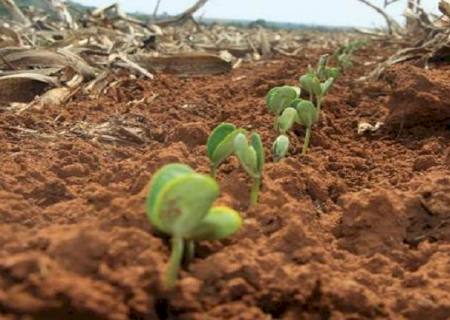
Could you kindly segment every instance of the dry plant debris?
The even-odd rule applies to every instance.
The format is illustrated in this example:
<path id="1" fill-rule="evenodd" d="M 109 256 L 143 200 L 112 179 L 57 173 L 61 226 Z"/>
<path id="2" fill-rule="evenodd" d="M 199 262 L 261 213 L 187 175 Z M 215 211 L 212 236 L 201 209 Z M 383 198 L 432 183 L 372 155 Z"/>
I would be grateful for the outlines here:
<path id="1" fill-rule="evenodd" d="M 424 10 L 420 4 L 420 0 L 408 0 L 408 4 L 405 14 L 407 21 L 406 27 L 402 27 L 381 8 L 375 5 L 370 0 L 357 0 L 363 3 L 374 9 L 386 19 L 388 28 L 388 33 L 359 30 L 360 32 L 379 40 L 395 42 L 400 48 L 396 53 L 381 63 L 371 72 L 366 76 L 362 77 L 360 80 L 364 81 L 376 79 L 390 66 L 409 60 L 418 60 L 423 67 L 427 68 L 429 64 L 435 62 L 448 61 L 450 58 L 450 0 L 439 0 L 439 9 L 443 15 L 437 17 L 433 17 Z M 396 1 L 385 2 L 385 6 L 391 4 Z"/>
<path id="2" fill-rule="evenodd" d="M 111 85 L 114 77 L 108 75 L 116 74 L 124 70 L 137 76 L 153 79 L 155 73 L 172 73 L 184 76 L 211 75 L 229 72 L 233 68 L 241 66 L 243 61 L 252 61 L 269 58 L 274 52 L 289 56 L 299 54 L 304 47 L 313 48 L 335 46 L 346 41 L 350 35 L 336 33 L 331 37 L 318 33 L 306 33 L 284 30 L 271 30 L 260 27 L 246 29 L 215 24 L 210 26 L 198 24 L 193 17 L 194 13 L 205 4 L 205 0 L 198 1 L 184 12 L 170 19 L 145 22 L 127 15 L 117 3 L 99 8 L 75 18 L 71 14 L 62 0 L 49 0 L 48 4 L 59 20 L 54 20 L 48 13 L 37 10 L 29 10 L 25 13 L 16 6 L 13 0 L 5 0 L 1 2 L 10 11 L 12 20 L 0 20 L 0 102 L 4 104 L 19 102 L 30 102 L 37 96 L 41 96 L 50 88 L 61 87 L 69 89 L 71 97 L 79 92 L 102 91 Z M 21 96 L 17 93 L 31 87 L 28 94 Z M 15 90 L 10 86 L 14 80 Z"/>

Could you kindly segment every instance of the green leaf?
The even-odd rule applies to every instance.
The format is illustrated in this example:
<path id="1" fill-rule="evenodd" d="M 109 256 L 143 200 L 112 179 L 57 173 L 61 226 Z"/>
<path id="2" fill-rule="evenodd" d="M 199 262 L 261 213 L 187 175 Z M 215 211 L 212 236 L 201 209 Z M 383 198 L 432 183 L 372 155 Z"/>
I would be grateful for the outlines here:
<path id="1" fill-rule="evenodd" d="M 292 128 L 293 125 L 297 119 L 298 115 L 296 109 L 291 107 L 287 107 L 283 112 L 282 115 L 278 118 L 277 122 L 277 126 L 278 130 L 282 133 L 285 133 Z"/>
<path id="2" fill-rule="evenodd" d="M 228 237 L 235 233 L 239 230 L 243 223 L 242 219 L 238 212 L 226 207 L 215 207 L 210 210 L 206 216 L 194 230 L 193 229 L 190 235 L 190 239 L 199 241 L 204 240 L 219 240 Z"/>
<path id="3" fill-rule="evenodd" d="M 298 99 L 293 100 L 290 106 L 292 108 L 296 109 L 298 104 L 303 101 L 308 101 L 310 100 L 306 100 L 301 98 L 296 98 Z"/>
<path id="4" fill-rule="evenodd" d="M 303 99 L 297 99 L 293 101 L 290 107 L 296 110 L 297 114 L 295 121 L 300 124 L 302 125 L 304 124 L 300 121 L 298 113 L 298 106 L 303 103 L 306 102 L 310 102 L 311 104 L 311 101 Z"/>
<path id="5" fill-rule="evenodd" d="M 234 152 L 234 139 L 236 135 L 242 132 L 246 131 L 242 129 L 237 129 L 233 124 L 223 123 L 214 129 L 209 138 L 207 144 L 208 156 L 211 162 L 214 169 L 213 171 Z"/>
<path id="6" fill-rule="evenodd" d="M 329 78 L 329 79 L 325 81 L 325 82 L 321 84 L 321 89 L 323 97 L 325 95 L 326 95 L 331 88 L 334 83 L 335 79 L 333 78 Z"/>
<path id="7" fill-rule="evenodd" d="M 277 115 L 281 114 L 282 111 L 289 106 L 292 101 L 298 97 L 300 93 L 300 89 L 298 87 L 288 86 L 283 86 L 281 87 L 276 87 L 271 89 L 267 95 L 266 102 L 268 109 L 272 112 Z"/>
<path id="8" fill-rule="evenodd" d="M 285 135 L 280 135 L 275 141 L 272 147 L 272 150 L 274 161 L 278 161 L 285 157 L 289 149 L 289 143 L 290 145 L 289 138 Z"/>
<path id="9" fill-rule="evenodd" d="M 261 138 L 259 134 L 255 132 L 254 132 L 251 137 L 251 144 L 256 153 L 257 166 L 258 176 L 260 177 L 262 174 L 265 159 L 264 158 L 264 150 Z"/>
<path id="10" fill-rule="evenodd" d="M 317 69 L 317 75 L 320 80 L 325 80 L 326 76 L 326 72 L 328 60 L 329 55 L 327 54 L 325 54 L 320 56 Z"/>
<path id="11" fill-rule="evenodd" d="M 322 92 L 321 91 L 320 81 L 319 81 L 318 77 L 313 74 L 309 73 L 306 74 L 300 77 L 299 82 L 300 80 L 300 87 L 304 89 L 310 93 L 315 95 L 316 96 L 321 96 Z"/>
<path id="12" fill-rule="evenodd" d="M 317 111 L 315 107 L 312 102 L 304 100 L 297 104 L 297 110 L 299 119 L 299 123 L 309 128 L 310 127 L 315 123 L 317 114 Z"/>
<path id="13" fill-rule="evenodd" d="M 150 186 L 150 190 L 146 199 L 146 212 L 147 216 L 152 224 L 160 231 L 167 233 L 168 229 L 163 224 L 158 213 L 155 209 L 156 200 L 160 195 L 162 189 L 169 183 L 175 179 L 189 175 L 195 172 L 189 166 L 182 164 L 175 163 L 166 165 L 160 169 L 153 175 Z"/>
<path id="14" fill-rule="evenodd" d="M 271 107 L 273 104 L 274 98 L 276 94 L 279 89 L 279 87 L 275 87 L 270 89 L 266 96 L 266 104 L 270 111 L 272 111 Z"/>
<path id="15" fill-rule="evenodd" d="M 232 133 L 227 136 L 219 145 L 213 154 L 211 160 L 216 168 L 218 166 L 223 162 L 234 152 L 234 139 L 239 133 L 243 133 L 246 131 L 242 129 L 237 129 Z"/>
<path id="16" fill-rule="evenodd" d="M 257 154 L 254 148 L 249 146 L 247 138 L 244 134 L 240 133 L 236 137 L 234 141 L 235 153 L 240 161 L 241 164 L 246 172 L 252 177 L 258 177 L 259 174 L 258 169 L 258 163 Z"/>
<path id="17" fill-rule="evenodd" d="M 340 70 L 338 68 L 332 67 L 334 68 L 327 68 L 326 71 L 326 78 L 332 78 L 336 79 L 338 78 L 340 74 Z"/>
<path id="18" fill-rule="evenodd" d="M 236 128 L 233 124 L 227 123 L 222 123 L 215 128 L 210 135 L 207 142 L 207 154 L 210 159 L 212 159 L 213 155 L 217 148 L 223 141 L 225 138 L 236 130 Z"/>
<path id="19" fill-rule="evenodd" d="M 214 201 L 217 197 L 219 193 L 219 188 L 215 180 L 208 176 L 202 175 L 196 173 L 192 173 L 187 175 L 173 179 L 169 182 L 161 189 L 154 205 L 154 210 L 157 214 L 163 226 L 163 230 L 168 230 L 172 236 L 186 238 L 197 226 L 207 214 Z"/>

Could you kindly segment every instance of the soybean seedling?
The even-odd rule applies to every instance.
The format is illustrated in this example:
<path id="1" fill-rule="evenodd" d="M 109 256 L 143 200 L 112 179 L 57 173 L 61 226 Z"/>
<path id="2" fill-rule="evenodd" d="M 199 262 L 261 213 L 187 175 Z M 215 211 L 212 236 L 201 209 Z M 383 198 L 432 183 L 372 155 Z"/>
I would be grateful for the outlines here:
<path id="1" fill-rule="evenodd" d="M 286 134 L 286 132 L 290 130 L 295 122 L 296 122 L 298 117 L 296 109 L 292 107 L 287 107 L 283 112 L 278 118 L 277 121 L 277 127 L 278 131 L 282 134 Z M 293 100 L 293 102 L 295 101 L 297 100 Z"/>
<path id="2" fill-rule="evenodd" d="M 367 40 L 356 40 L 343 45 L 336 49 L 333 54 L 333 58 L 341 71 L 344 72 L 352 67 L 353 63 L 354 53 L 361 48 L 367 44 Z"/>
<path id="3" fill-rule="evenodd" d="M 312 101 L 313 95 L 316 100 L 317 109 L 316 116 L 316 121 L 318 121 L 320 116 L 321 106 L 323 100 L 325 96 L 333 85 L 335 78 L 328 78 L 325 82 L 321 83 L 318 76 L 314 73 L 308 73 L 300 77 L 299 82 L 300 80 L 300 86 L 304 89 L 310 93 L 310 100 Z"/>
<path id="4" fill-rule="evenodd" d="M 234 140 L 235 153 L 240 161 L 241 164 L 244 169 L 250 176 L 254 180 L 251 188 L 250 203 L 250 207 L 257 205 L 259 195 L 263 171 L 264 161 L 264 151 L 260 135 L 252 132 L 250 145 L 245 134 L 239 133 Z"/>
<path id="5" fill-rule="evenodd" d="M 289 143 L 290 145 L 289 138 L 285 135 L 280 135 L 275 141 L 272 147 L 272 152 L 274 161 L 277 162 L 284 158 L 286 155 L 289 149 Z"/>
<path id="6" fill-rule="evenodd" d="M 289 147 L 289 140 L 286 134 L 291 129 L 295 122 L 298 122 L 298 114 L 297 110 L 293 107 L 287 107 L 283 112 L 278 118 L 277 123 L 277 129 L 281 134 L 274 143 L 272 148 L 273 158 L 275 162 L 280 160 L 287 154 Z M 295 101 L 299 99 L 293 100 Z"/>
<path id="7" fill-rule="evenodd" d="M 266 103 L 268 108 L 270 112 L 274 113 L 276 117 L 275 120 L 275 127 L 278 128 L 278 117 L 282 114 L 285 109 L 289 107 L 294 100 L 299 97 L 300 93 L 300 88 L 292 86 L 282 86 L 278 87 L 273 87 L 268 93 L 266 97 Z"/>
<path id="8" fill-rule="evenodd" d="M 293 101 L 299 97 L 301 90 L 299 87 L 289 86 L 282 86 L 280 87 L 276 87 L 271 89 L 267 95 L 266 100 L 267 106 L 270 111 L 275 114 L 275 128 L 279 133 L 284 134 L 291 129 L 297 118 L 297 112 L 294 108 L 290 107 Z M 286 147 L 289 148 L 289 142 Z M 285 154 L 286 152 L 289 150 L 285 150 Z"/>
<path id="9" fill-rule="evenodd" d="M 210 135 L 207 142 L 207 154 L 210 160 L 211 164 L 211 176 L 215 178 L 217 169 L 234 151 L 234 139 L 238 133 L 244 132 L 244 130 L 236 128 L 233 124 L 227 123 L 222 123 L 215 128 Z"/>
<path id="10" fill-rule="evenodd" d="M 146 212 L 151 223 L 158 231 L 171 236 L 171 254 L 164 277 L 164 286 L 168 289 L 173 288 L 176 282 L 178 272 L 182 261 L 184 257 L 192 257 L 194 253 L 194 241 L 207 240 L 217 240 L 225 238 L 235 233 L 242 226 L 242 220 L 238 212 L 226 207 L 211 207 L 219 192 L 219 187 L 215 180 L 208 176 L 198 174 L 188 166 L 181 164 L 169 164 L 157 171 L 152 179 L 148 196 L 146 202 Z"/>
<path id="11" fill-rule="evenodd" d="M 306 131 L 304 143 L 302 151 L 302 155 L 306 154 L 308 150 L 311 136 L 312 128 L 313 124 L 317 121 L 317 114 L 318 110 L 314 106 L 312 102 L 307 100 L 298 99 L 292 104 L 296 107 L 298 116 L 298 123 L 306 127 Z"/>
<path id="12" fill-rule="evenodd" d="M 315 98 L 315 102 L 317 107 L 317 121 L 320 116 L 321 107 L 323 99 L 331 88 L 337 78 L 340 74 L 340 68 L 328 67 L 328 55 L 326 54 L 320 57 L 316 71 L 310 68 L 309 68 L 308 72 L 299 79 L 301 88 L 309 92 L 311 101 L 314 101 L 313 97 Z"/>
<path id="13" fill-rule="evenodd" d="M 323 54 L 319 59 L 317 69 L 315 72 L 316 76 L 318 77 L 320 82 L 324 82 L 330 78 L 337 79 L 340 73 L 339 68 L 334 67 L 330 67 L 328 66 L 329 56 L 328 54 Z"/>

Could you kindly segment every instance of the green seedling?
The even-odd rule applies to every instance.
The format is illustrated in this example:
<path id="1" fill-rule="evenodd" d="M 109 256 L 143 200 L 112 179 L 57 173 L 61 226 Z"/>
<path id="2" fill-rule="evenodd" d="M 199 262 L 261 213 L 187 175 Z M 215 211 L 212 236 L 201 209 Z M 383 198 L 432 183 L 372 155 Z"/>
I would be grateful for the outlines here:
<path id="1" fill-rule="evenodd" d="M 305 138 L 303 147 L 302 151 L 302 155 L 306 154 L 308 150 L 311 136 L 312 128 L 313 124 L 317 121 L 317 114 L 318 110 L 316 109 L 311 101 L 304 100 L 298 99 L 294 104 L 297 110 L 298 118 L 298 123 L 306 127 L 306 131 Z"/>
<path id="2" fill-rule="evenodd" d="M 215 128 L 212 132 L 208 139 L 207 144 L 207 154 L 210 160 L 211 164 L 211 175 L 215 178 L 217 169 L 229 156 L 233 154 L 234 150 L 234 139 L 238 133 L 244 132 L 244 130 L 236 128 L 233 124 L 227 123 L 222 123 Z"/>
<path id="3" fill-rule="evenodd" d="M 275 123 L 276 128 L 278 124 L 278 117 L 282 114 L 285 109 L 289 107 L 294 100 L 299 97 L 300 93 L 300 88 L 292 86 L 282 86 L 280 87 L 275 87 L 271 89 L 268 93 L 266 97 L 266 103 L 268 108 L 270 112 L 274 113 L 276 117 Z"/>
<path id="4" fill-rule="evenodd" d="M 157 171 L 152 179 L 148 196 L 146 202 L 146 212 L 151 223 L 158 231 L 171 236 L 171 253 L 164 279 L 164 284 L 167 289 L 174 287 L 183 258 L 192 258 L 194 254 L 194 241 L 223 239 L 237 232 L 243 223 L 239 213 L 227 207 L 212 207 L 213 203 L 219 194 L 219 187 L 215 180 L 208 176 L 198 174 L 188 166 L 181 164 L 169 164 Z"/>
<path id="5" fill-rule="evenodd" d="M 328 67 L 328 55 L 322 55 L 319 60 L 317 68 L 315 71 L 310 68 L 306 74 L 300 77 L 299 81 L 300 83 L 300 87 L 310 93 L 310 100 L 314 101 L 313 96 L 315 100 L 317 108 L 317 120 L 319 120 L 322 102 L 324 98 L 333 85 L 335 80 L 339 75 L 339 68 L 332 68 Z"/>
<path id="6" fill-rule="evenodd" d="M 250 208 L 257 204 L 261 184 L 264 162 L 264 150 L 260 136 L 256 133 L 252 133 L 250 145 L 245 134 L 239 133 L 235 138 L 234 143 L 235 153 L 240 161 L 241 164 L 245 171 L 249 174 L 253 181 L 250 198 Z"/>
<path id="7" fill-rule="evenodd" d="M 327 79 L 326 74 L 328 60 L 328 56 L 327 54 L 320 56 L 317 68 L 316 74 L 319 79 L 319 81 L 323 81 Z"/>
<path id="8" fill-rule="evenodd" d="M 353 67 L 353 57 L 351 54 L 341 53 L 343 54 L 339 54 L 336 58 L 336 62 L 340 69 L 344 71 L 344 72 L 348 70 Z"/>
<path id="9" fill-rule="evenodd" d="M 321 85 L 320 81 L 318 77 L 315 73 L 311 72 L 309 72 L 299 78 L 300 85 L 302 89 L 306 90 L 310 95 L 310 99 L 312 100 L 313 96 L 317 96 L 321 95 Z"/>
<path id="10" fill-rule="evenodd" d="M 277 121 L 277 128 L 280 133 L 284 134 L 291 129 L 293 125 L 297 120 L 297 118 L 298 118 L 296 109 L 288 106 L 278 118 Z"/>
<path id="11" fill-rule="evenodd" d="M 330 67 L 328 66 L 329 56 L 330 55 L 326 54 L 320 57 L 317 69 L 315 74 L 318 78 L 320 82 L 324 82 L 331 78 L 336 79 L 339 77 L 340 71 L 339 73 L 339 68 L 334 67 Z"/>
<path id="12" fill-rule="evenodd" d="M 289 143 L 290 145 L 289 138 L 285 135 L 280 135 L 275 141 L 272 147 L 272 152 L 274 161 L 277 162 L 284 158 L 286 155 L 289 149 Z"/>
<path id="13" fill-rule="evenodd" d="M 367 44 L 367 40 L 356 40 L 341 46 L 334 51 L 333 56 L 335 63 L 342 72 L 344 72 L 349 69 L 353 66 L 354 53 L 361 48 Z"/>
<path id="14" fill-rule="evenodd" d="M 321 109 L 321 105 L 324 98 L 328 92 L 331 88 L 336 78 L 328 78 L 325 82 L 321 83 L 318 76 L 312 73 L 308 73 L 300 77 L 299 82 L 300 80 L 300 86 L 304 89 L 310 93 L 310 100 L 313 101 L 312 97 L 314 96 L 316 101 L 317 108 L 316 117 L 316 121 L 318 121 L 320 116 Z"/>
<path id="15" fill-rule="evenodd" d="M 327 79 L 334 78 L 332 79 L 337 79 L 340 75 L 340 69 L 335 67 L 327 67 L 324 72 L 324 77 Z"/>

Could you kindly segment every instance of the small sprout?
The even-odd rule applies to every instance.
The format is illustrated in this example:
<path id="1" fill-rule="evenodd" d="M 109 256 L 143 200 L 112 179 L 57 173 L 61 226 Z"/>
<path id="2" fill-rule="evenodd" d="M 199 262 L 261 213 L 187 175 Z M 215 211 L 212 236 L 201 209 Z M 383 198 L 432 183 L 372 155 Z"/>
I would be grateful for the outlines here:
<path id="1" fill-rule="evenodd" d="M 353 59 L 351 54 L 343 53 L 339 55 L 338 54 L 336 61 L 337 59 L 337 64 L 338 64 L 341 70 L 345 71 L 353 67 Z"/>
<path id="2" fill-rule="evenodd" d="M 277 128 L 280 133 L 284 134 L 291 129 L 293 125 L 296 121 L 298 116 L 297 117 L 297 112 L 295 108 L 289 107 L 283 111 L 283 112 L 279 118 L 278 116 L 277 124 Z"/>
<path id="3" fill-rule="evenodd" d="M 289 138 L 285 135 L 280 135 L 275 141 L 272 147 L 272 152 L 274 161 L 277 162 L 284 158 L 286 155 L 289 149 L 289 143 L 290 145 Z"/>
<path id="4" fill-rule="evenodd" d="M 310 94 L 311 99 L 313 95 L 317 97 L 321 95 L 322 94 L 321 85 L 319 78 L 313 73 L 308 73 L 304 75 L 299 78 L 301 88 L 305 90 L 310 93 Z"/>
<path id="5" fill-rule="evenodd" d="M 319 120 L 322 102 L 325 96 L 331 88 L 340 73 L 340 68 L 327 67 L 328 61 L 328 54 L 320 56 L 317 68 L 314 72 L 309 66 L 307 73 L 299 78 L 301 88 L 304 89 L 310 93 L 310 100 L 314 102 L 313 96 L 315 97 L 315 101 L 317 108 L 317 120 Z"/>
<path id="6" fill-rule="evenodd" d="M 292 86 L 283 86 L 279 87 L 275 87 L 271 89 L 268 93 L 266 97 L 266 103 L 268 108 L 270 112 L 274 113 L 276 117 L 275 122 L 275 126 L 277 126 L 278 118 L 286 108 L 288 108 L 292 102 L 294 100 L 299 97 L 300 93 L 300 88 Z"/>
<path id="7" fill-rule="evenodd" d="M 226 123 L 222 123 L 215 128 L 212 132 L 208 139 L 207 144 L 207 154 L 211 162 L 211 173 L 212 177 L 215 177 L 217 169 L 223 161 L 225 161 L 234 151 L 234 139 L 238 133 L 243 132 L 243 129 L 238 129 L 232 124 Z"/>
<path id="8" fill-rule="evenodd" d="M 253 180 L 253 184 L 251 189 L 250 202 L 250 207 L 257 205 L 260 188 L 263 170 L 264 162 L 264 151 L 262 143 L 260 136 L 256 133 L 252 133 L 251 139 L 251 143 L 248 142 L 247 138 L 244 133 L 240 133 L 235 137 L 234 144 L 235 148 L 235 152 L 241 164 L 244 169 L 250 176 Z"/>
<path id="9" fill-rule="evenodd" d="M 326 76 L 326 72 L 328 68 L 327 66 L 328 62 L 329 55 L 327 54 L 323 54 L 319 59 L 318 65 L 317 69 L 316 74 L 320 81 L 323 81 L 329 78 Z"/>
<path id="10" fill-rule="evenodd" d="M 316 73 L 316 75 L 319 79 L 320 82 L 324 82 L 331 78 L 336 79 L 339 77 L 339 72 L 340 74 L 339 68 L 333 67 L 328 67 L 329 56 L 330 55 L 326 54 L 320 57 Z"/>
<path id="11" fill-rule="evenodd" d="M 330 79 L 330 78 L 337 79 L 339 76 L 339 72 L 340 74 L 339 68 L 333 67 L 328 67 L 329 56 L 330 55 L 326 54 L 320 57 L 316 73 L 316 75 L 319 79 L 320 82 L 324 82 Z"/>
<path id="12" fill-rule="evenodd" d="M 194 253 L 194 241 L 207 240 L 217 240 L 225 238 L 237 232 L 243 223 L 239 213 L 229 208 L 223 207 L 211 207 L 219 193 L 219 188 L 215 180 L 208 176 L 198 174 L 188 166 L 181 164 L 169 164 L 157 171 L 152 179 L 149 193 L 146 202 L 146 211 L 151 224 L 159 231 L 171 236 L 172 251 L 164 279 L 164 285 L 168 290 L 175 285 L 179 268 L 183 258 L 192 258 Z"/>
<path id="13" fill-rule="evenodd" d="M 325 73 L 325 78 L 327 79 L 331 78 L 336 79 L 340 76 L 340 72 L 339 68 L 333 67 L 329 68 L 326 68 Z"/>
<path id="14" fill-rule="evenodd" d="M 308 73 L 302 76 L 299 79 L 301 87 L 310 93 L 311 101 L 313 101 L 312 96 L 314 96 L 316 100 L 317 110 L 316 114 L 317 120 L 319 120 L 322 102 L 325 96 L 331 88 L 334 82 L 335 78 L 328 78 L 325 82 L 321 83 L 318 76 L 312 73 Z"/>
<path id="15" fill-rule="evenodd" d="M 296 107 L 298 115 L 298 123 L 306 127 L 305 141 L 303 146 L 302 153 L 304 155 L 307 153 L 310 141 L 312 128 L 313 124 L 317 121 L 317 114 L 318 110 L 314 106 L 312 102 L 306 100 L 302 100 L 298 99 L 296 103 Z"/>
<path id="16" fill-rule="evenodd" d="M 331 88 L 334 83 L 335 79 L 336 78 L 330 78 L 325 81 L 326 82 L 321 83 L 321 94 L 323 98 L 328 92 Z"/>
<path id="17" fill-rule="evenodd" d="M 334 60 L 340 71 L 344 72 L 349 69 L 353 66 L 353 54 L 358 50 L 367 44 L 367 40 L 356 40 L 343 45 L 336 49 L 333 55 Z"/>

